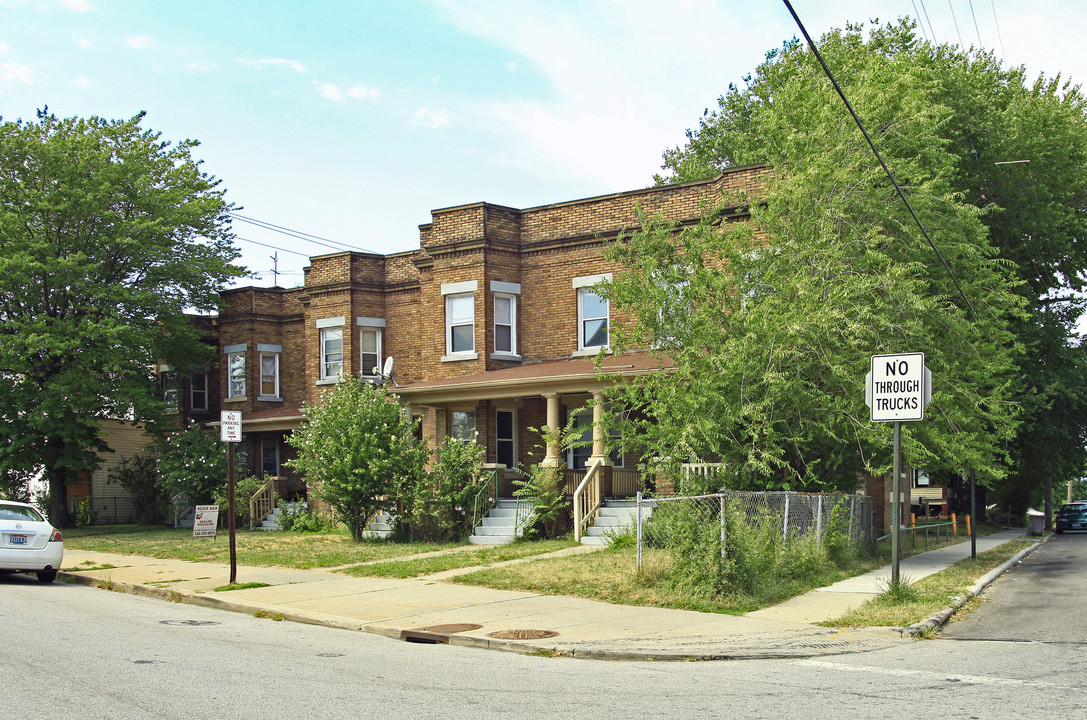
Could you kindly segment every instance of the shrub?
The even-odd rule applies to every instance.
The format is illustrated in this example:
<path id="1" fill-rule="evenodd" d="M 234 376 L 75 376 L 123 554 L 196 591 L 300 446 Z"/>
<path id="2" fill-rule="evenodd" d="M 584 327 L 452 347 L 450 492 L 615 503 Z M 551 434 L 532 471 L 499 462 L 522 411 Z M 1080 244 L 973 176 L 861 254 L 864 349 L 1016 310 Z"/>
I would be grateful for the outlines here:
<path id="1" fill-rule="evenodd" d="M 250 476 L 235 480 L 235 521 L 237 526 L 247 525 L 253 520 L 259 520 L 250 516 L 250 498 L 263 487 L 265 481 L 257 477 Z M 221 523 L 228 523 L 229 501 L 229 490 L 228 483 L 214 489 L 214 501 L 220 508 L 219 518 Z"/>
<path id="2" fill-rule="evenodd" d="M 281 498 L 277 498 L 278 513 L 277 520 L 281 530 L 305 533 L 324 533 L 334 531 L 339 524 L 332 517 L 313 512 L 305 502 L 288 502 Z"/>
<path id="3" fill-rule="evenodd" d="M 152 455 L 135 455 L 122 459 L 116 467 L 108 473 L 107 484 L 117 483 L 131 496 L 135 519 L 137 523 L 150 525 L 159 522 L 161 495 L 158 482 L 157 461 Z"/>
<path id="4" fill-rule="evenodd" d="M 476 497 L 484 488 L 491 474 L 481 471 L 486 449 L 474 441 L 464 441 L 449 438 L 437 448 L 436 457 L 431 472 L 422 475 L 410 492 L 404 494 L 403 531 L 415 540 L 445 540 L 463 538 L 472 530 L 473 506 Z"/>

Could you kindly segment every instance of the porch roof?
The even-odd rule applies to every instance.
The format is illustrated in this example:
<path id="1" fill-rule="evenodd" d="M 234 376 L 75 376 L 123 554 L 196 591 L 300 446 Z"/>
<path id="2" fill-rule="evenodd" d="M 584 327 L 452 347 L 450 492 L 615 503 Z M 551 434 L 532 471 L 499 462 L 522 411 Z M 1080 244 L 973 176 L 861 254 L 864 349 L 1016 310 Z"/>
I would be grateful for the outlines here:
<path id="1" fill-rule="evenodd" d="M 595 358 L 585 357 L 533 362 L 518 366 L 443 379 L 407 384 L 393 389 L 404 401 L 422 403 L 440 403 L 484 399 L 496 399 L 553 394 L 566 394 L 592 392 L 611 384 L 611 380 L 598 374 Z M 627 378 L 641 376 L 670 367 L 671 363 L 666 359 L 642 353 L 630 353 L 619 356 L 606 356 L 600 365 L 601 374 Z"/>

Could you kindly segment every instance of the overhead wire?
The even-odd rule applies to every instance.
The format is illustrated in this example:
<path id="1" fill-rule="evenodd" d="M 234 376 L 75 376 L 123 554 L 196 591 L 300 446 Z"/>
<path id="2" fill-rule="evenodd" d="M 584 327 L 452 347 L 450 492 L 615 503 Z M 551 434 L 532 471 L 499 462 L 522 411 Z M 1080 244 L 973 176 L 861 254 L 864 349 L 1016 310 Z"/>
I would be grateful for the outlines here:
<path id="1" fill-rule="evenodd" d="M 270 222 L 247 216 L 234 212 L 230 212 L 231 217 L 263 229 L 331 249 L 339 251 L 346 250 L 365 252 L 374 252 L 367 249 L 297 230 L 278 225 Z"/>
<path id="2" fill-rule="evenodd" d="M 900 186 L 883 159 L 879 151 L 818 49 L 793 7 L 790 0 L 782 0 L 804 36 L 810 48 L 872 150 L 876 158 L 925 239 L 944 267 L 959 294 L 964 300 L 972 315 L 976 318 L 977 312 L 962 288 L 952 269 L 929 235 Z"/>

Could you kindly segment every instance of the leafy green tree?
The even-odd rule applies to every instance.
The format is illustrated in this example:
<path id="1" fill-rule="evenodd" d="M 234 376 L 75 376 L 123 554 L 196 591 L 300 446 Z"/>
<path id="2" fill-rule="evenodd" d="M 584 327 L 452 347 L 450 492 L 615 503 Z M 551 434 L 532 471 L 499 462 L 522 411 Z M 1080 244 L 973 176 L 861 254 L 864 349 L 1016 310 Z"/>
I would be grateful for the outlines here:
<path id="1" fill-rule="evenodd" d="M 361 541 L 369 518 L 386 503 L 417 483 L 428 454 L 426 446 L 415 437 L 415 424 L 403 415 L 398 405 L 387 397 L 385 387 L 370 383 L 360 378 L 347 378 L 324 395 L 319 404 L 304 406 L 305 422 L 286 439 L 297 451 L 297 458 L 286 464 L 305 474 L 310 487 L 317 496 L 335 508 L 357 541 Z"/>
<path id="2" fill-rule="evenodd" d="M 934 395 L 923 422 L 903 426 L 907 462 L 934 469 L 976 466 L 991 479 L 1003 475 L 1004 447 L 1015 427 L 1016 338 L 1011 330 L 1024 305 L 1017 279 L 989 241 L 982 210 L 965 201 L 957 181 L 959 157 L 947 139 L 952 111 L 931 89 L 931 77 L 920 77 L 910 56 L 894 52 L 908 28 L 897 25 L 867 45 L 857 27 L 825 36 L 820 46 L 940 253 L 927 244 L 808 49 L 794 42 L 769 55 L 744 90 L 732 87 L 715 114 L 704 119 L 686 147 L 665 153 L 666 165 L 677 181 L 701 177 L 735 165 L 766 163 L 771 170 L 765 191 L 758 197 L 728 197 L 694 226 L 679 228 L 659 218 L 643 217 L 643 230 L 613 246 L 612 255 L 631 270 L 617 276 L 606 292 L 635 323 L 619 324 L 615 334 L 618 347 L 656 347 L 676 368 L 617 388 L 612 397 L 635 409 L 631 437 L 652 462 L 667 466 L 691 459 L 724 459 L 739 486 L 773 487 L 784 483 L 819 488 L 853 489 L 858 471 L 889 468 L 891 423 L 870 423 L 862 387 L 872 354 L 923 351 L 934 376 Z M 751 222 L 732 222 L 732 214 L 747 212 Z"/>
<path id="3" fill-rule="evenodd" d="M 180 432 L 173 433 L 155 443 L 155 454 L 157 458 L 158 486 L 162 493 L 175 507 L 175 511 L 197 504 L 211 504 L 217 491 L 228 483 L 229 456 L 227 444 L 222 442 L 216 433 L 205 429 L 197 423 L 192 423 Z"/>
<path id="4" fill-rule="evenodd" d="M 141 126 L 143 113 L 126 120 L 107 120 L 96 117 L 59 119 L 43 109 L 35 122 L 0 122 L 0 419 L 0 469 L 44 470 L 50 484 L 52 521 L 64 526 L 66 514 L 65 482 L 98 466 L 97 452 L 108 450 L 98 433 L 98 420 L 108 417 L 155 421 L 164 407 L 153 380 L 152 367 L 160 361 L 184 368 L 211 361 L 211 354 L 184 313 L 188 309 L 211 311 L 218 308 L 218 291 L 244 271 L 236 265 L 227 205 L 219 181 L 205 173 L 192 155 L 197 143 L 188 139 L 174 145 Z"/>
<path id="5" fill-rule="evenodd" d="M 1087 461 L 1087 353 L 1074 327 L 1084 308 L 1083 293 L 1087 271 L 1087 179 L 1087 105 L 1080 87 L 1058 77 L 1029 79 L 1022 67 L 1003 68 L 993 54 L 922 42 L 906 20 L 865 31 L 860 25 L 829 33 L 818 43 L 826 60 L 865 123 L 892 158 L 890 164 L 914 202 L 924 200 L 920 181 L 937 173 L 960 203 L 973 208 L 999 258 L 1019 281 L 1014 287 L 1028 314 L 1010 325 L 1022 350 L 1017 362 L 1018 385 L 1007 400 L 1019 403 L 1021 427 L 1008 444 L 1012 463 L 1007 481 L 996 486 L 1025 504 L 1038 490 L 1038 479 L 1064 481 L 1082 475 Z M 663 183 L 705 177 L 731 166 L 768 161 L 780 175 L 797 171 L 798 159 L 789 147 L 810 138 L 812 154 L 822 153 L 825 137 L 808 133 L 828 115 L 839 116 L 842 139 L 859 145 L 860 137 L 845 119 L 839 102 L 808 50 L 794 41 L 771 53 L 742 88 L 730 87 L 714 112 L 706 114 L 685 145 L 665 152 Z M 910 105 L 928 111 L 916 117 L 925 133 L 903 113 Z M 813 92 L 803 99 L 794 93 L 796 82 L 809 82 Z M 926 219 L 936 233 L 942 224 L 940 216 Z"/>

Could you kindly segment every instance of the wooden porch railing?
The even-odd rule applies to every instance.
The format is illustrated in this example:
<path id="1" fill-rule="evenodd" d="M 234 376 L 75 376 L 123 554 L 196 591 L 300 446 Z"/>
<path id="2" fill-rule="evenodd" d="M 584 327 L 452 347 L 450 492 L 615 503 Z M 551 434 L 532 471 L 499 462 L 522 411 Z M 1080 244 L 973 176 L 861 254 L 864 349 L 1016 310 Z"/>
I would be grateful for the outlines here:
<path id="1" fill-rule="evenodd" d="M 254 520 L 258 518 L 262 519 L 274 511 L 276 499 L 275 486 L 276 477 L 268 477 L 260 489 L 249 500 L 250 518 L 249 527 L 253 529 Z"/>
<path id="2" fill-rule="evenodd" d="M 585 529 L 595 516 L 602 503 L 602 494 L 601 469 L 604 465 L 604 460 L 596 460 L 587 469 L 583 478 L 573 493 L 573 506 L 575 542 L 580 543 L 581 537 Z"/>

